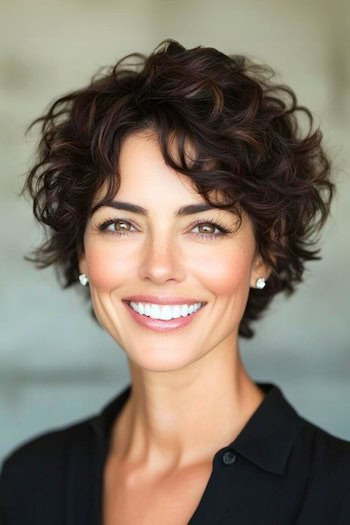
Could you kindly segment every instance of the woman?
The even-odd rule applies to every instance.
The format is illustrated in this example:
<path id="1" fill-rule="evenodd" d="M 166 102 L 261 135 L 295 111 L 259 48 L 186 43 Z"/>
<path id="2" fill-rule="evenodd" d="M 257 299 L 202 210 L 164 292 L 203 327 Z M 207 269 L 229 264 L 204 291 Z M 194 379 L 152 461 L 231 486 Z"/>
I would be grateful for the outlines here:
<path id="1" fill-rule="evenodd" d="M 350 443 L 332 436 L 301 417 L 285 399 L 281 390 L 271 383 L 256 383 L 250 378 L 240 358 L 238 338 L 253 336 L 252 326 L 278 292 L 292 293 L 302 280 L 305 262 L 319 259 L 314 237 L 328 217 L 333 191 L 329 162 L 322 148 L 320 130 L 313 131 L 310 111 L 298 105 L 291 88 L 273 84 L 269 68 L 254 65 L 243 57 L 227 56 L 211 48 L 199 47 L 187 50 L 175 41 L 165 41 L 148 58 L 136 53 L 92 80 L 90 85 L 57 100 L 43 118 L 39 156 L 24 185 L 33 198 L 35 217 L 48 227 L 48 239 L 30 258 L 41 268 L 53 263 L 63 276 L 65 288 L 80 281 L 92 302 L 94 316 L 126 353 L 132 382 L 97 416 L 39 437 L 18 448 L 4 463 L 0 486 L 1 524 L 163 525 L 198 524 L 350 524 Z M 296 115 L 299 111 L 310 119 L 310 131 L 302 135 Z"/>

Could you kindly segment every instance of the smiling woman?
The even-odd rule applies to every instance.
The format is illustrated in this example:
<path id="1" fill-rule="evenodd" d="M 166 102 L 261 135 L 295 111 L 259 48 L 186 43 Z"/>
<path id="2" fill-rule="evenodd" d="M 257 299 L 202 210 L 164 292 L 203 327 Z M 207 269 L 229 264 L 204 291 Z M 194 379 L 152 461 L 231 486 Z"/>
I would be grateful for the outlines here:
<path id="1" fill-rule="evenodd" d="M 250 287 L 254 288 L 257 278 L 269 275 L 269 269 L 257 252 L 252 224 L 248 216 L 242 214 L 240 224 L 236 212 L 220 209 L 207 204 L 186 177 L 167 165 L 162 156 L 156 135 L 139 131 L 127 137 L 120 151 L 119 164 L 120 185 L 118 192 L 118 200 L 97 208 L 87 222 L 84 237 L 84 250 L 79 261 L 80 271 L 88 276 L 94 311 L 101 325 L 105 327 L 120 346 L 126 350 L 129 358 L 144 370 L 161 371 L 182 369 L 222 344 L 226 346 L 230 355 L 236 355 L 239 325 L 246 305 Z M 160 200 L 155 189 L 163 186 L 167 189 Z M 178 329 L 187 327 L 186 334 Z M 110 214 L 111 204 L 116 214 Z M 182 344 L 185 335 L 186 345 Z"/>
<path id="2" fill-rule="evenodd" d="M 349 486 L 350 444 L 325 432 L 299 415 L 273 383 L 253 382 L 241 361 L 238 336 L 253 337 L 252 325 L 280 291 L 291 295 L 302 280 L 305 263 L 319 258 L 315 236 L 327 219 L 334 189 L 328 160 L 322 148 L 320 130 L 313 130 L 310 111 L 298 105 L 292 89 L 272 83 L 272 71 L 239 56 L 227 56 L 212 48 L 199 47 L 187 50 L 175 41 L 165 41 L 148 57 L 134 53 L 94 79 L 88 86 L 58 99 L 43 118 L 38 160 L 29 173 L 23 190 L 31 192 L 35 217 L 47 227 L 47 241 L 28 258 L 40 268 L 54 264 L 63 278 L 65 288 L 81 282 L 91 303 L 94 317 L 126 354 L 132 383 L 96 416 L 54 432 L 47 433 L 18 448 L 5 460 L 0 481 L 0 521 L 7 524 L 94 525 L 186 525 L 266 523 L 291 524 L 346 524 L 350 522 Z M 303 135 L 296 115 L 301 112 L 309 118 L 310 130 Z"/>

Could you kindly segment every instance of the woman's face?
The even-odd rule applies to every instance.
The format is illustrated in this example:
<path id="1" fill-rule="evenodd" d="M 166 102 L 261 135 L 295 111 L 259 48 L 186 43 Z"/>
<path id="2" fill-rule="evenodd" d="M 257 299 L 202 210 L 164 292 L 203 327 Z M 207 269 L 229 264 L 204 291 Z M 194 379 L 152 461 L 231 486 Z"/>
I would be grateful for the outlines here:
<path id="1" fill-rule="evenodd" d="M 225 345 L 233 351 L 237 343 L 239 324 L 245 309 L 250 286 L 254 287 L 257 277 L 267 277 L 268 271 L 257 254 L 252 225 L 248 217 L 243 215 L 241 227 L 237 229 L 237 217 L 231 212 L 214 208 L 198 211 L 198 206 L 207 203 L 195 190 L 189 178 L 176 172 L 165 164 L 155 136 L 149 133 L 138 133 L 128 137 L 122 147 L 120 157 L 121 185 L 113 201 L 131 204 L 144 210 L 117 209 L 117 204 L 101 207 L 92 215 L 87 224 L 84 239 L 85 252 L 80 261 L 80 271 L 88 275 L 93 308 L 100 323 L 123 349 L 134 364 L 147 370 L 160 371 L 180 369 Z M 184 304 L 202 306 L 196 311 L 188 310 Z M 131 309 L 130 300 L 138 311 Z M 161 315 L 167 319 L 157 319 Z"/>

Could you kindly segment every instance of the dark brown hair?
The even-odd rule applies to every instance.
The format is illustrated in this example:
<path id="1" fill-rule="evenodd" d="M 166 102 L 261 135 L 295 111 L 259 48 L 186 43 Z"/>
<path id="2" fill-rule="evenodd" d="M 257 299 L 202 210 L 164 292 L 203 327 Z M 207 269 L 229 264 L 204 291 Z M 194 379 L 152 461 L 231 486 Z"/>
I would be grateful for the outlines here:
<path id="1" fill-rule="evenodd" d="M 274 82 L 271 68 L 254 63 L 243 56 L 228 56 L 212 48 L 198 47 L 187 50 L 173 39 L 162 42 L 149 57 L 137 53 L 127 56 L 112 67 L 97 74 L 86 87 L 72 92 L 54 102 L 46 113 L 31 124 L 41 122 L 41 136 L 36 163 L 29 172 L 21 193 L 28 190 L 33 200 L 33 211 L 38 221 L 46 226 L 47 240 L 26 259 L 43 268 L 53 264 L 65 288 L 77 283 L 79 274 L 78 259 L 83 250 L 83 235 L 94 197 L 105 183 L 108 190 L 99 205 L 114 197 L 119 187 L 118 159 L 122 142 L 131 133 L 151 128 L 157 133 L 163 156 L 167 164 L 190 178 L 206 201 L 218 207 L 224 207 L 238 213 L 243 209 L 253 222 L 258 251 L 273 271 L 264 290 L 251 289 L 244 315 L 240 324 L 240 336 L 253 336 L 251 324 L 268 305 L 275 294 L 282 291 L 291 294 L 302 279 L 306 261 L 320 259 L 315 236 L 327 218 L 334 189 L 330 177 L 330 164 L 321 146 L 321 131 L 313 129 L 312 115 L 307 108 L 298 105 L 294 92 L 288 87 Z M 212 201 L 213 189 L 225 197 L 221 204 Z M 187 155 L 187 142 L 194 147 L 195 154 L 191 160 Z M 176 156 L 169 142 L 176 137 Z M 306 116 L 301 123 L 299 116 Z"/>

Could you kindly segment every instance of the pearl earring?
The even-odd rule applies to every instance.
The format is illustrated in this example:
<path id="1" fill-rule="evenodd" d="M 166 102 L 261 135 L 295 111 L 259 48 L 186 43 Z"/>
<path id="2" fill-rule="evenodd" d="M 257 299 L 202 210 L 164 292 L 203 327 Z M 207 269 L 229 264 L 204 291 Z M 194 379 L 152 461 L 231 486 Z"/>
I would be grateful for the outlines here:
<path id="1" fill-rule="evenodd" d="M 257 279 L 256 284 L 256 288 L 258 289 L 262 289 L 266 286 L 266 282 L 265 278 L 261 277 Z"/>
<path id="2" fill-rule="evenodd" d="M 86 286 L 89 281 L 87 275 L 83 273 L 79 275 L 79 280 L 81 284 L 81 285 Z"/>

